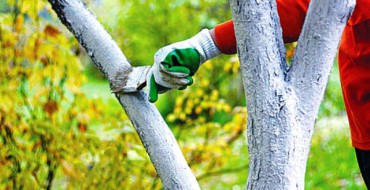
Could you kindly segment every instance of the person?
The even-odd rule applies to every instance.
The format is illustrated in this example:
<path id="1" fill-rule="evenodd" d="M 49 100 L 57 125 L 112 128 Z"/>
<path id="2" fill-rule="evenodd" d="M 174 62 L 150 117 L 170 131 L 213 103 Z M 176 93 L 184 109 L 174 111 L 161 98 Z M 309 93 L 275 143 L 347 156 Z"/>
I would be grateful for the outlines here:
<path id="1" fill-rule="evenodd" d="M 338 58 L 341 86 L 349 122 L 352 144 L 354 146 L 360 170 L 368 190 L 370 186 L 370 0 L 357 0 L 355 9 L 353 13 L 345 27 L 339 47 Z M 147 79 L 149 90 L 148 97 L 150 102 L 155 102 L 158 98 L 158 94 L 165 92 L 170 89 L 184 89 L 193 83 L 192 77 L 202 63 L 221 54 L 236 54 L 236 42 L 234 30 L 233 21 L 231 20 L 224 23 L 219 24 L 210 30 L 204 29 L 194 36 L 189 39 L 166 46 L 160 49 L 155 53 L 154 60 L 154 64 Z M 285 43 L 297 41 L 302 27 L 309 4 L 309 0 L 277 0 L 277 7 L 283 34 L 283 39 Z"/>

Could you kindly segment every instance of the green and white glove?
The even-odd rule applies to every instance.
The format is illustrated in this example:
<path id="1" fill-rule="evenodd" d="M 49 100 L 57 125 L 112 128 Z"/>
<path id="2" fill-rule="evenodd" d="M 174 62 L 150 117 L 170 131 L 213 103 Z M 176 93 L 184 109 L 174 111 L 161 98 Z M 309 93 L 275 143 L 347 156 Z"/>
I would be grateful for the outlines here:
<path id="1" fill-rule="evenodd" d="M 163 93 L 171 89 L 178 89 L 182 90 L 193 83 L 192 77 L 198 69 L 201 64 L 208 60 L 221 54 L 210 35 L 209 30 L 205 29 L 189 39 L 166 46 L 158 50 L 155 54 L 154 59 L 154 63 L 147 76 L 148 96 L 150 102 L 155 102 L 158 98 L 158 94 Z"/>

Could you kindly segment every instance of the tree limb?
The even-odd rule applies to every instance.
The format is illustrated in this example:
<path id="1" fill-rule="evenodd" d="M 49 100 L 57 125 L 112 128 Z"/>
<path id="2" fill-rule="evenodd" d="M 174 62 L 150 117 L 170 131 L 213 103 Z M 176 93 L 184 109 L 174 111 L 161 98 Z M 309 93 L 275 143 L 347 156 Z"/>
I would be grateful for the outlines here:
<path id="1" fill-rule="evenodd" d="M 299 36 L 298 44 L 289 74 L 288 79 L 295 90 L 297 97 L 300 101 L 298 109 L 303 115 L 302 122 L 313 121 L 316 117 L 321 101 L 314 101 L 318 99 L 322 99 L 331 69 L 336 55 L 339 42 L 341 38 L 344 27 L 352 13 L 355 5 L 355 0 L 344 0 L 340 1 L 332 0 L 328 0 L 324 1 L 320 0 L 312 0 L 310 4 L 300 37 Z M 314 114 L 307 114 L 313 110 Z M 308 119 L 309 115 L 315 117 Z"/>
<path id="2" fill-rule="evenodd" d="M 152 162 L 156 170 L 162 181 L 164 189 L 199 189 L 199 186 L 180 149 L 175 138 L 155 106 L 147 101 L 146 94 L 140 90 L 140 92 L 127 94 L 115 93 L 117 98 L 129 117 L 149 155 Z M 48 0 L 62 22 L 74 35 L 85 49 L 96 65 L 109 81 L 111 85 L 124 78 L 126 73 L 130 72 L 132 68 L 126 58 L 112 38 L 80 0 Z"/>

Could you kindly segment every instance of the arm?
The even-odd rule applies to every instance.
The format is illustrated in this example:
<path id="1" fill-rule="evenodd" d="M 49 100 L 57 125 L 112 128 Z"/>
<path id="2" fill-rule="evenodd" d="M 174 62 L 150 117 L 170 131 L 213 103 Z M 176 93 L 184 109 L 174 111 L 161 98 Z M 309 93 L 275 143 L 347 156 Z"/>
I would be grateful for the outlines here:
<path id="1" fill-rule="evenodd" d="M 309 0 L 277 0 L 277 6 L 280 19 L 280 23 L 282 28 L 284 42 L 287 43 L 297 41 L 301 31 L 309 4 Z M 232 20 L 230 20 L 215 26 L 215 28 L 210 31 L 211 35 L 215 42 L 220 51 L 225 54 L 236 54 L 236 42 L 234 29 L 234 25 Z"/>
<path id="2" fill-rule="evenodd" d="M 158 93 L 162 93 L 174 88 L 181 90 L 192 84 L 192 76 L 194 75 L 200 65 L 204 62 L 222 53 L 225 54 L 236 54 L 236 42 L 233 21 L 230 20 L 226 22 L 215 26 L 215 28 L 210 30 L 203 30 L 193 37 L 187 40 L 169 45 L 162 48 L 155 54 L 154 64 L 147 79 L 147 83 L 149 88 L 149 101 L 154 102 L 158 99 Z M 286 43 L 296 41 L 298 38 L 301 31 L 306 13 L 308 8 L 309 0 L 277 0 L 277 5 L 283 32 L 283 38 Z"/>

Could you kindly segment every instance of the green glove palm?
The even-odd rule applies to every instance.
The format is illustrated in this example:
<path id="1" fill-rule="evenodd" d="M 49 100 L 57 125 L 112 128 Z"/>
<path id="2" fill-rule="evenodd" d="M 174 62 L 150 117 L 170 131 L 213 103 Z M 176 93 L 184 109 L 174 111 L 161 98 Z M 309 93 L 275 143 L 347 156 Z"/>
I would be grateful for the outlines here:
<path id="1" fill-rule="evenodd" d="M 159 66 L 159 70 L 158 75 L 152 74 L 150 78 L 149 89 L 149 102 L 155 102 L 158 98 L 158 94 L 163 93 L 173 88 L 182 90 L 193 83 L 192 77 L 198 69 L 200 65 L 200 56 L 198 52 L 193 48 L 188 48 L 184 49 L 176 49 L 170 52 L 161 63 Z M 156 80 L 154 76 L 158 76 Z M 159 84 L 156 81 L 160 81 Z"/>
<path id="2" fill-rule="evenodd" d="M 187 40 L 166 46 L 157 51 L 154 58 L 154 64 L 149 72 L 147 79 L 147 85 L 149 89 L 149 102 L 155 102 L 158 98 L 158 94 L 163 93 L 171 89 L 184 89 L 193 83 L 192 77 L 196 72 L 201 64 L 207 60 L 220 54 L 220 53 L 209 34 L 208 30 L 203 30 L 195 36 Z"/>

